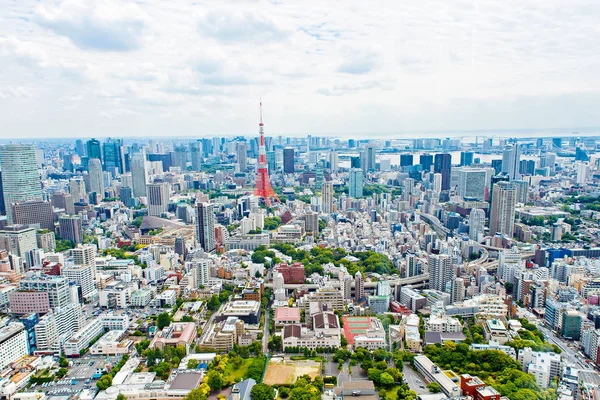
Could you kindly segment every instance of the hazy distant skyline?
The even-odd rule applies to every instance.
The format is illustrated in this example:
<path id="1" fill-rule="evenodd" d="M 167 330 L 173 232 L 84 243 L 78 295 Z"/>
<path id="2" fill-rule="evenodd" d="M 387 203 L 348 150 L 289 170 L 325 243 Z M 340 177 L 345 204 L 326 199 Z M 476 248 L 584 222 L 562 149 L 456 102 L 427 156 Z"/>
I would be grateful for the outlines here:
<path id="1" fill-rule="evenodd" d="M 218 2 L 190 1 L 162 2 L 150 0 L 136 2 L 77 0 L 58 1 L 0 0 L 0 138 L 122 136 L 253 135 L 257 130 L 259 97 L 263 98 L 266 135 L 330 134 L 346 138 L 374 131 L 379 136 L 400 132 L 502 130 L 508 129 L 569 130 L 600 126 L 600 56 L 596 50 L 600 37 L 600 3 L 592 1 L 490 1 L 434 0 L 416 2 L 286 2 L 280 1 Z"/>

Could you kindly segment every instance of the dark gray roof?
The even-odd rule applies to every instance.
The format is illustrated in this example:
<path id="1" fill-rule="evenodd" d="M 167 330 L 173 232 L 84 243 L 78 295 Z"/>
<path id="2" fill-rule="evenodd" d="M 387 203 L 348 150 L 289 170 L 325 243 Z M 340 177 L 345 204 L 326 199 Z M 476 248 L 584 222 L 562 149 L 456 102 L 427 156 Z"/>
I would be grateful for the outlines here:
<path id="1" fill-rule="evenodd" d="M 250 400 L 251 398 L 250 394 L 252 389 L 255 384 L 256 386 L 256 382 L 254 379 L 250 378 L 235 384 L 232 388 L 232 390 L 236 388 L 239 389 L 240 399 L 241 400 Z M 232 399 L 231 395 L 228 399 L 228 400 L 232 400 Z"/>
<path id="2" fill-rule="evenodd" d="M 289 324 L 284 327 L 283 332 L 283 338 L 293 337 L 300 338 L 301 336 L 301 326 L 297 324 Z"/>
<path id="3" fill-rule="evenodd" d="M 186 372 L 177 374 L 170 387 L 170 389 L 179 389 L 190 390 L 194 389 L 199 386 L 202 380 L 202 374 L 193 372 Z"/>

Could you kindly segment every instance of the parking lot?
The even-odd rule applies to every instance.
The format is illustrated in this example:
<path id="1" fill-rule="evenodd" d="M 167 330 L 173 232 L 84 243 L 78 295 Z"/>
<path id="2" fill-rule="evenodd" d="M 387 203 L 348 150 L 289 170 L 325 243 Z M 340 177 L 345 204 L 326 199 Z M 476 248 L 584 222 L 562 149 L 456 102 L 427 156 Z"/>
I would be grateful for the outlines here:
<path id="1" fill-rule="evenodd" d="M 85 389 L 96 390 L 94 374 L 99 373 L 104 369 L 107 362 L 116 363 L 119 359 L 114 357 L 109 358 L 100 356 L 88 356 L 82 358 L 68 360 L 73 363 L 69 368 L 69 372 L 67 376 L 58 381 L 48 382 L 34 387 L 35 390 L 42 390 L 48 395 L 74 395 L 79 393 Z"/>

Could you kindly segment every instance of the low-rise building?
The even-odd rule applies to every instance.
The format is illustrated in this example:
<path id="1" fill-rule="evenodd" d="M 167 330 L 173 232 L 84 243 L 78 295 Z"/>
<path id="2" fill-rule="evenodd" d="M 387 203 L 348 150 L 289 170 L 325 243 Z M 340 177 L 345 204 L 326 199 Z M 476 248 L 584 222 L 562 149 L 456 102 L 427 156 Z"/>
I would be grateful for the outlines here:
<path id="1" fill-rule="evenodd" d="M 292 324 L 299 324 L 301 321 L 301 314 L 299 308 L 285 307 L 278 307 L 275 311 L 274 319 L 274 323 L 276 328 L 281 327 L 285 325 Z"/>
<path id="2" fill-rule="evenodd" d="M 503 345 L 508 342 L 511 338 L 507 329 L 502 321 L 498 319 L 491 319 L 484 321 L 483 326 L 484 338 L 489 341 L 493 341 Z"/>
<path id="3" fill-rule="evenodd" d="M 133 340 L 129 339 L 124 339 L 126 335 L 126 331 L 122 330 L 111 330 L 105 334 L 95 343 L 90 348 L 90 353 L 94 355 L 106 355 L 121 356 L 125 354 L 128 354 L 132 351 L 134 344 Z"/>
<path id="4" fill-rule="evenodd" d="M 256 301 L 251 301 L 235 300 L 237 301 L 232 301 L 226 304 L 225 308 L 217 318 L 217 321 L 223 321 L 230 317 L 235 317 L 243 321 L 248 324 L 258 324 L 260 321 L 260 302 Z"/>
<path id="5" fill-rule="evenodd" d="M 438 383 L 441 389 L 442 393 L 451 398 L 460 396 L 461 390 L 445 373 L 426 356 L 422 355 L 414 357 L 414 365 L 417 371 L 424 375 L 428 382 L 434 382 Z"/>
<path id="6" fill-rule="evenodd" d="M 191 322 L 184 322 L 182 323 L 172 323 L 167 327 L 163 328 L 163 330 L 156 333 L 149 346 L 149 348 L 158 348 L 162 350 L 167 346 L 177 347 L 178 346 L 184 346 L 187 353 L 196 338 L 197 332 L 195 323 Z"/>
<path id="7" fill-rule="evenodd" d="M 561 369 L 561 356 L 552 352 L 536 352 L 529 348 L 525 348 L 518 351 L 518 360 L 521 364 L 524 371 L 534 376 L 538 385 L 542 388 L 547 388 L 554 377 L 558 377 Z"/>

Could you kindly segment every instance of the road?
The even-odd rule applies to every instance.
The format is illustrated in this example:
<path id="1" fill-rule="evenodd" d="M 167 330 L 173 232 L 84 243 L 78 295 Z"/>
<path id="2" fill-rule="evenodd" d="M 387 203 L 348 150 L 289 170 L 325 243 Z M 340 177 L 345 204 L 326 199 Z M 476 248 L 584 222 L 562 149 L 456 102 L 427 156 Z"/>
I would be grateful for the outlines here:
<path id="1" fill-rule="evenodd" d="M 585 361 L 578 353 L 580 351 L 569 346 L 569 342 L 567 342 L 560 338 L 551 330 L 545 327 L 542 323 L 538 323 L 538 327 L 540 330 L 546 337 L 549 342 L 557 345 L 562 351 L 562 357 L 568 362 L 566 363 L 574 365 L 577 367 L 586 370 L 593 371 L 594 369 L 588 364 Z"/>
<path id="2" fill-rule="evenodd" d="M 202 334 L 198 341 L 198 339 L 197 338 L 197 343 L 204 344 L 207 335 L 210 330 L 209 328 L 212 326 L 215 317 L 220 313 L 222 309 L 226 305 L 222 304 L 219 308 L 219 309 L 214 312 L 209 318 L 207 322 L 204 324 Z"/>
<path id="3" fill-rule="evenodd" d="M 420 394 L 425 394 L 430 393 L 426 387 L 426 383 L 423 377 L 419 373 L 415 371 L 410 367 L 409 363 L 404 363 L 403 374 L 405 380 L 410 389 L 419 395 Z M 423 385 L 423 388 L 419 387 Z"/>
<path id="4" fill-rule="evenodd" d="M 270 335 L 269 336 L 270 307 L 270 301 L 271 303 L 270 299 L 265 310 L 264 321 L 263 332 L 262 345 L 262 349 L 263 353 L 267 354 L 268 352 L 268 343 Z"/>

